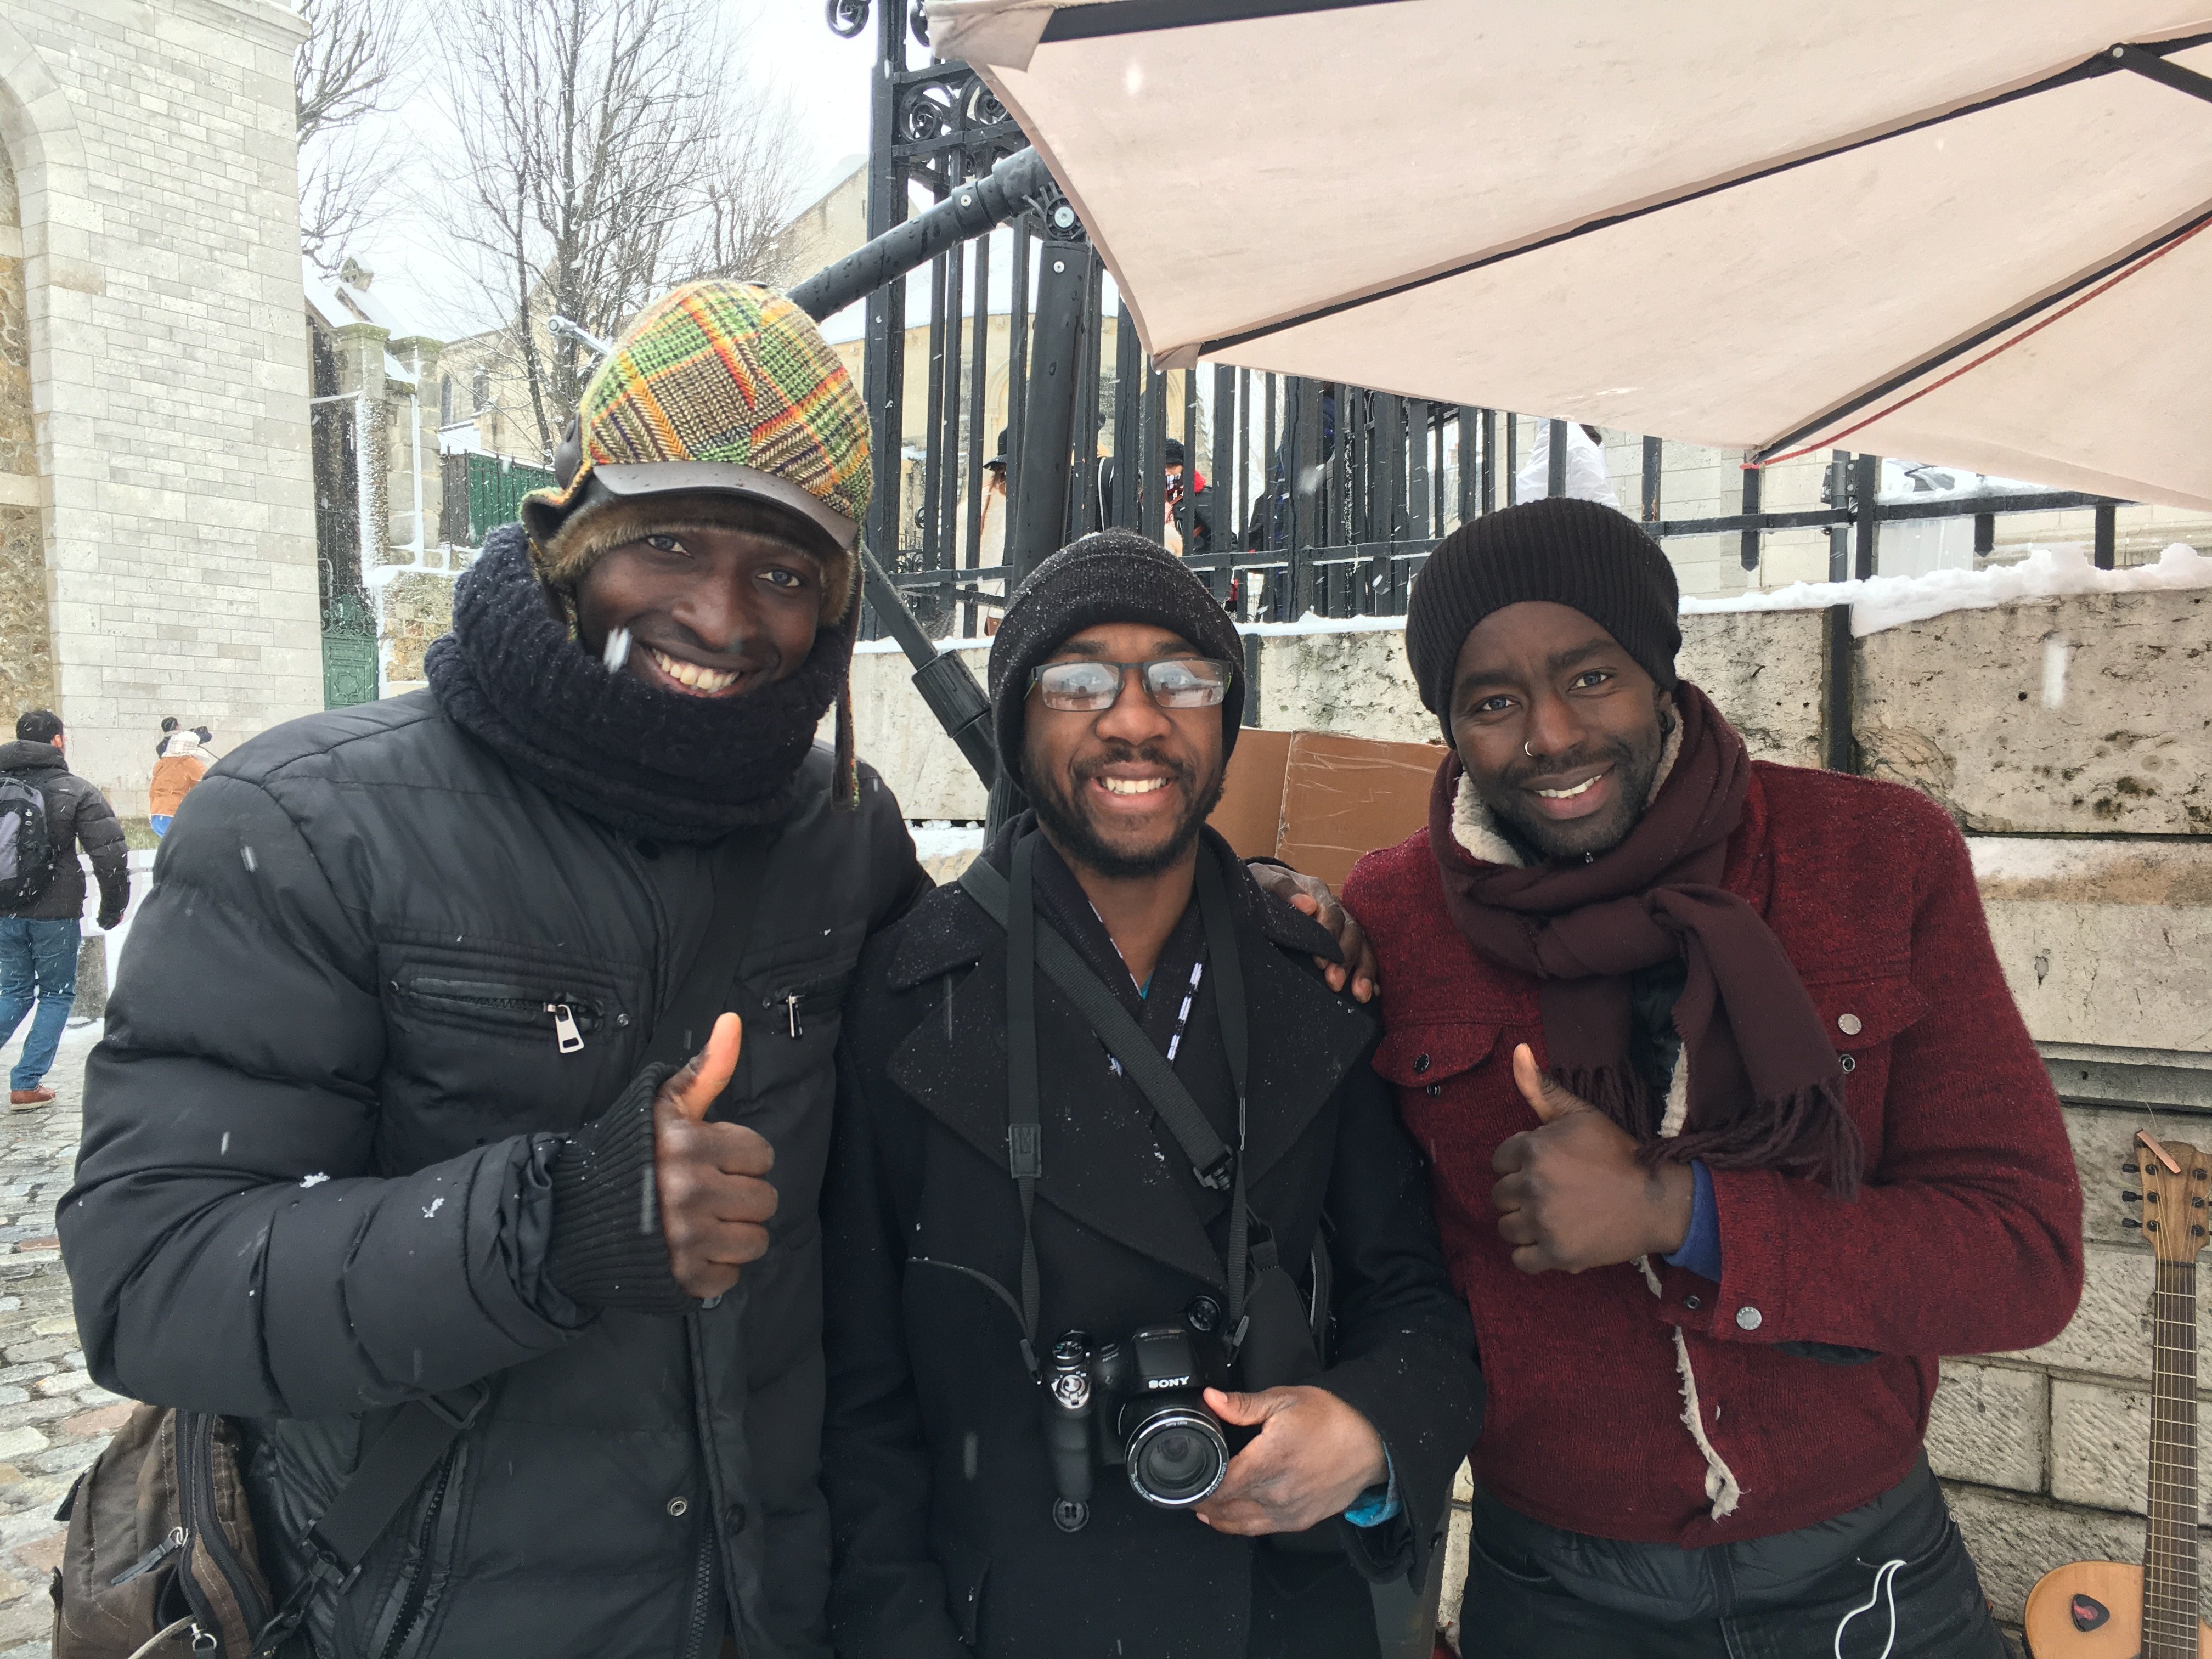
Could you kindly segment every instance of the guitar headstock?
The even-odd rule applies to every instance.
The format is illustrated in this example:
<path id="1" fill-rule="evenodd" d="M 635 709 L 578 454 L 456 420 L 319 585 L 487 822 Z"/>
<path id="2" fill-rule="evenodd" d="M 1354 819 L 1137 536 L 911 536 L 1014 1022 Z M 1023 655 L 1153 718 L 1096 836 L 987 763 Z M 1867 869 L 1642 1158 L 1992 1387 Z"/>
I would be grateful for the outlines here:
<path id="1" fill-rule="evenodd" d="M 2205 1246 L 2212 1220 L 2212 1159 L 2183 1142 L 2162 1142 L 2146 1131 L 2138 1131 L 2133 1161 L 2122 1164 L 2123 1171 L 2140 1177 L 2142 1193 L 2123 1193 L 2124 1199 L 2142 1200 L 2142 1221 L 2126 1224 L 2138 1226 L 2148 1235 L 2159 1261 L 2180 1265 L 2192 1262 Z"/>

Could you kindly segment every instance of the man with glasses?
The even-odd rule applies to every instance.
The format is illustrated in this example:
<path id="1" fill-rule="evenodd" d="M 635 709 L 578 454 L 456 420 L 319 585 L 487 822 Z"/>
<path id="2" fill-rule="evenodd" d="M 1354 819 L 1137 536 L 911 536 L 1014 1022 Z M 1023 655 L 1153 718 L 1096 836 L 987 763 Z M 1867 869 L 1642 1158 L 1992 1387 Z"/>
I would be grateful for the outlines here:
<path id="1" fill-rule="evenodd" d="M 823 1461 L 834 1527 L 833 1632 L 842 1659 L 959 1659 L 967 1655 L 1356 1656 L 1377 1651 L 1369 1579 L 1420 1572 L 1440 1534 L 1451 1476 L 1480 1424 L 1480 1388 L 1468 1317 L 1443 1273 L 1421 1165 L 1370 1064 L 1373 1022 L 1314 966 L 1335 951 L 1320 927 L 1261 890 L 1204 820 L 1218 799 L 1245 699 L 1237 635 L 1205 586 L 1157 543 L 1117 531 L 1087 538 L 1045 562 L 1012 599 L 989 664 L 1000 754 L 1032 800 L 957 885 L 933 893 L 865 951 L 842 1048 L 838 1124 L 824 1199 L 829 1408 Z"/>

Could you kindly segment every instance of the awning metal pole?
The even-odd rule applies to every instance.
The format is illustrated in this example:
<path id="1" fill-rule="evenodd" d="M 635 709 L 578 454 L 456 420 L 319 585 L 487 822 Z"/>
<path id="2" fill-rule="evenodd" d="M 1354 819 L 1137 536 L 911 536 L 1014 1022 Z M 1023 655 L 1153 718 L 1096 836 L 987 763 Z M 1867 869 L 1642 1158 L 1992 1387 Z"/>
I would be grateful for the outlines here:
<path id="1" fill-rule="evenodd" d="M 987 178 L 958 187 L 943 204 L 895 227 L 790 290 L 788 297 L 818 321 L 892 283 L 956 244 L 982 234 L 1036 206 L 1073 216 L 1059 199 L 1048 173 L 1033 149 L 1003 158 Z M 934 715 L 988 787 L 996 783 L 999 772 L 987 698 L 963 659 L 940 653 L 915 617 L 872 548 L 861 548 L 866 597 L 915 669 L 912 681 Z M 1058 371 L 1068 407 L 1059 424 L 1057 490 L 1043 477 L 1051 462 L 1024 475 L 1064 504 L 1074 378 L 1071 362 Z M 1036 453 L 1036 414 L 1024 461 Z M 1033 544 L 1025 538 L 1014 544 L 1026 550 Z M 888 487 L 897 489 L 895 468 Z"/>

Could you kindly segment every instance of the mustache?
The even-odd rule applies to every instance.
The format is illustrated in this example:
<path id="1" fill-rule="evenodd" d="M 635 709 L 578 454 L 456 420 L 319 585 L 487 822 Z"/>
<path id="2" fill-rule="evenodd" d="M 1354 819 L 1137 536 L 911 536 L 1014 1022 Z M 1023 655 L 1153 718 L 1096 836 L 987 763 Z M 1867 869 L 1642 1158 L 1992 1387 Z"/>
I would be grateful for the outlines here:
<path id="1" fill-rule="evenodd" d="M 1509 765 L 1501 775 L 1501 781 L 1510 787 L 1521 788 L 1540 786 L 1547 779 L 1563 777 L 1595 764 L 1610 763 L 1619 767 L 1633 762 L 1634 751 L 1626 742 L 1618 741 L 1592 747 L 1579 748 L 1565 755 Z"/>
<path id="2" fill-rule="evenodd" d="M 1071 768 L 1077 786 L 1086 784 L 1111 764 L 1139 763 L 1158 767 L 1170 773 L 1178 785 L 1188 787 L 1194 778 L 1194 769 L 1188 762 L 1153 744 L 1136 744 L 1117 740 L 1107 743 L 1099 751 L 1085 757 Z"/>

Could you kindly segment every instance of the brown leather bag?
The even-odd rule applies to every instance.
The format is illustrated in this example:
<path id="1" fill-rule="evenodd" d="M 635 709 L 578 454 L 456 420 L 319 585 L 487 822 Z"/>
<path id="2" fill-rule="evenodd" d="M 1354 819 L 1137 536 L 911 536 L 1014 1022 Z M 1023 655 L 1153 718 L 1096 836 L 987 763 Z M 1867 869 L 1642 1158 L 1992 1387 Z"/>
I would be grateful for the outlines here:
<path id="1" fill-rule="evenodd" d="M 240 1443 L 234 1426 L 224 1418 L 141 1404 L 70 1490 L 56 1515 L 69 1522 L 62 1560 L 53 1575 L 54 1659 L 185 1659 L 185 1656 L 246 1657 L 272 1617 L 273 1602 L 259 1560 L 252 1520 L 240 1470 Z"/>
<path id="2" fill-rule="evenodd" d="M 142 1404 L 71 1488 L 55 1516 L 68 1522 L 64 1554 L 50 1586 L 56 1607 L 53 1659 L 270 1659 L 293 1634 L 317 1593 L 343 1594 L 353 1584 L 371 1547 L 483 1407 L 493 1390 L 478 1382 L 453 1400 L 429 1395 L 398 1406 L 365 1449 L 353 1474 L 300 1540 L 307 1570 L 281 1606 L 275 1601 L 261 1559 L 240 1468 L 241 1442 L 235 1425 L 221 1416 Z"/>

